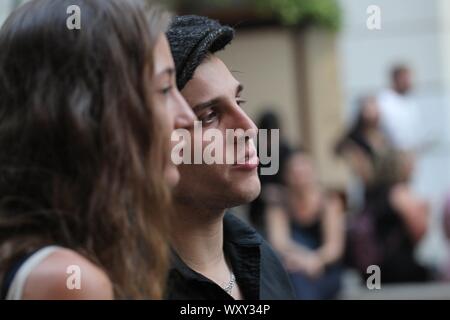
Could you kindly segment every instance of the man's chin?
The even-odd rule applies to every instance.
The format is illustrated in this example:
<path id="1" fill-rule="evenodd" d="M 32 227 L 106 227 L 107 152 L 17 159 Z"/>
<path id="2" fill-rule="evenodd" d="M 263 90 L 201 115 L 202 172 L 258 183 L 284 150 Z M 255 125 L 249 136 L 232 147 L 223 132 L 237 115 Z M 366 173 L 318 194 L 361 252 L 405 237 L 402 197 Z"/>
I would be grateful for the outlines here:
<path id="1" fill-rule="evenodd" d="M 246 204 L 251 202 L 257 198 L 261 191 L 261 186 L 259 178 L 257 174 L 255 174 L 250 177 L 246 178 L 238 187 L 240 196 L 242 198 L 242 202 L 241 205 Z"/>

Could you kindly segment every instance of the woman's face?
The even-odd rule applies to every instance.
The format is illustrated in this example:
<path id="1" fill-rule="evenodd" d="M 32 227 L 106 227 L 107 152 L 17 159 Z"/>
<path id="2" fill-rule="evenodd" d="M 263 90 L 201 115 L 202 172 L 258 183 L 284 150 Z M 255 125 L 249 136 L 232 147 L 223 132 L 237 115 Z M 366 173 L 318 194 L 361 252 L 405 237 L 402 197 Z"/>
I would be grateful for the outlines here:
<path id="1" fill-rule="evenodd" d="M 366 124 L 367 125 L 371 127 L 377 127 L 380 121 L 380 117 L 379 110 L 376 100 L 373 98 L 368 98 L 365 102 L 362 111 L 362 115 L 363 119 Z"/>
<path id="2" fill-rule="evenodd" d="M 156 105 L 164 110 L 166 115 L 166 124 L 171 134 L 174 129 L 186 128 L 187 129 L 193 126 L 195 115 L 178 90 L 176 84 L 176 74 L 174 62 L 166 36 L 161 34 L 155 46 L 154 53 L 154 83 L 153 100 Z M 175 186 L 179 180 L 179 173 L 177 168 L 171 160 L 170 155 L 166 158 L 169 159 L 166 168 L 165 176 L 170 186 Z"/>
<path id="3" fill-rule="evenodd" d="M 287 167 L 287 184 L 291 187 L 298 189 L 301 189 L 307 186 L 315 183 L 316 179 L 314 167 L 310 158 L 306 155 L 299 153 L 294 155 L 289 159 Z"/>

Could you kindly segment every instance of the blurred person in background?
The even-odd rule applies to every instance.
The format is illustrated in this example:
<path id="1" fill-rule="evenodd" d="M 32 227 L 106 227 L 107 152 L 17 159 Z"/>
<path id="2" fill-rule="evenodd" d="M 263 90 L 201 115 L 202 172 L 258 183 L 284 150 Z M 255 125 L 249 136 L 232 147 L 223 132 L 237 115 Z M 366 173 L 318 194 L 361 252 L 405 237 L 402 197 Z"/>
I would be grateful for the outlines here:
<path id="1" fill-rule="evenodd" d="M 444 234 L 448 242 L 450 242 L 450 194 L 449 194 L 446 199 L 444 204 L 443 221 L 443 226 Z M 441 268 L 440 272 L 441 274 L 441 279 L 445 281 L 450 281 L 450 252 L 448 252 L 448 256 L 447 261 L 445 261 Z"/>
<path id="2" fill-rule="evenodd" d="M 391 151 L 377 159 L 375 163 L 374 172 L 365 192 L 365 208 L 350 221 L 348 237 L 347 259 L 351 266 L 359 270 L 363 278 L 367 277 L 366 269 L 370 265 L 378 265 L 381 270 L 381 279 L 382 283 L 405 282 L 423 282 L 431 279 L 430 272 L 416 261 L 415 254 L 416 246 L 426 233 L 428 225 L 428 214 L 429 208 L 428 203 L 416 196 L 409 186 L 409 182 L 413 168 L 413 162 L 409 153 Z"/>
<path id="3" fill-rule="evenodd" d="M 388 139 L 382 130 L 380 124 L 380 113 L 376 98 L 372 96 L 364 96 L 358 100 L 358 111 L 354 123 L 341 139 L 338 142 L 335 149 L 335 153 L 341 156 L 345 159 L 354 175 L 354 179 L 351 184 L 349 192 L 349 197 L 354 209 L 358 210 L 362 208 L 364 204 L 364 191 L 373 177 L 374 165 L 377 159 L 388 151 L 391 147 Z"/>
<path id="4" fill-rule="evenodd" d="M 380 109 L 375 97 L 371 96 L 363 96 L 358 102 L 358 112 L 353 125 L 341 140 L 337 148 L 338 153 L 345 151 L 345 148 L 353 144 L 354 147 L 358 147 L 363 154 L 368 158 L 372 160 L 378 155 L 386 152 L 386 150 L 390 148 L 390 143 L 382 130 L 380 124 Z"/>
<path id="5" fill-rule="evenodd" d="M 405 151 L 413 153 L 417 151 L 419 140 L 419 136 L 417 132 L 419 127 L 419 122 L 417 105 L 410 94 L 413 88 L 412 73 L 409 67 L 402 65 L 393 66 L 391 73 L 391 87 L 384 90 L 378 95 L 378 103 L 380 107 L 382 128 L 386 133 L 394 148 L 401 151 Z"/>
<path id="6" fill-rule="evenodd" d="M 286 159 L 290 152 L 290 147 L 281 134 L 281 127 L 278 115 L 272 111 L 268 111 L 262 114 L 257 124 L 259 129 L 264 129 L 268 130 L 268 139 L 267 143 L 268 153 L 271 154 L 271 130 L 280 130 L 280 138 L 278 146 L 279 150 L 279 171 L 274 175 L 261 175 L 259 170 L 259 176 L 261 184 L 261 189 L 263 194 L 267 185 L 275 184 L 280 185 L 284 183 L 282 178 L 283 174 L 284 166 Z M 264 217 L 265 209 L 265 203 L 261 195 L 250 204 L 249 217 L 250 221 L 255 228 L 265 237 L 266 236 L 265 215 Z M 260 164 L 260 168 L 265 165 Z M 258 146 L 258 152 L 259 150 L 259 144 Z M 265 166 L 271 165 L 269 164 Z"/>
<path id="7" fill-rule="evenodd" d="M 2 299 L 146 299 L 163 297 L 168 266 L 168 226 L 171 209 L 170 190 L 179 180 L 178 170 L 170 160 L 170 132 L 175 128 L 193 127 L 194 115 L 176 88 L 174 64 L 164 32 L 168 22 L 158 10 L 150 12 L 142 1 L 104 0 L 33 0 L 13 12 L 0 30 L 0 244 L 0 282 Z M 80 6 L 82 13 L 82 30 L 69 30 L 66 25 L 67 8 L 72 5 Z"/>
<path id="8" fill-rule="evenodd" d="M 298 299 L 331 299 L 336 297 L 340 288 L 342 269 L 340 265 L 340 261 L 343 254 L 345 238 L 345 217 L 343 200 L 336 194 L 326 192 L 319 184 L 311 158 L 303 151 L 298 150 L 292 153 L 288 158 L 283 176 L 285 187 L 273 185 L 267 187 L 263 196 L 267 204 L 266 209 L 266 219 L 268 238 L 283 260 L 292 280 Z"/>

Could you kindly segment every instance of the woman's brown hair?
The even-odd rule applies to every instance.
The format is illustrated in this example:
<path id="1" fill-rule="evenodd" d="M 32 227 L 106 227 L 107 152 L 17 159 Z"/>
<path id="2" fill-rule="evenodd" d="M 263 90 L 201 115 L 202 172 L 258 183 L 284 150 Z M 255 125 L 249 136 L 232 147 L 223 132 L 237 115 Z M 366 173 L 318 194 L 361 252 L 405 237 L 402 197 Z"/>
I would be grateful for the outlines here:
<path id="1" fill-rule="evenodd" d="M 13 12 L 0 31 L 0 285 L 4 279 L 5 273 L 17 259 L 46 245 L 58 245 L 75 250 L 103 269 L 112 280 L 116 298 L 162 298 L 168 261 L 167 232 L 170 208 L 168 192 L 164 177 L 169 136 L 162 124 L 163 111 L 151 103 L 153 64 L 153 48 L 164 27 L 162 15 L 154 11 L 149 17 L 146 6 L 139 0 L 32 0 Z M 69 30 L 66 23 L 68 18 L 67 7 L 77 5 L 81 10 L 81 29 Z"/>

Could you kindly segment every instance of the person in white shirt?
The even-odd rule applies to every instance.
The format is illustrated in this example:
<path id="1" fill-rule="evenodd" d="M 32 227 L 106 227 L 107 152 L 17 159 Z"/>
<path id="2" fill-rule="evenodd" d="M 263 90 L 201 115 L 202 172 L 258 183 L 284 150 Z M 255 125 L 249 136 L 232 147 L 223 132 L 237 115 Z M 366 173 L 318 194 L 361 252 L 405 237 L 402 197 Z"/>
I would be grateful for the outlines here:
<path id="1" fill-rule="evenodd" d="M 378 103 L 380 108 L 381 120 L 381 125 L 391 143 L 395 149 L 415 154 L 420 148 L 421 143 L 420 130 L 420 120 L 418 112 L 418 107 L 414 100 L 410 95 L 413 86 L 411 70 L 405 66 L 395 66 L 391 72 L 392 87 L 381 92 L 378 96 Z"/>

